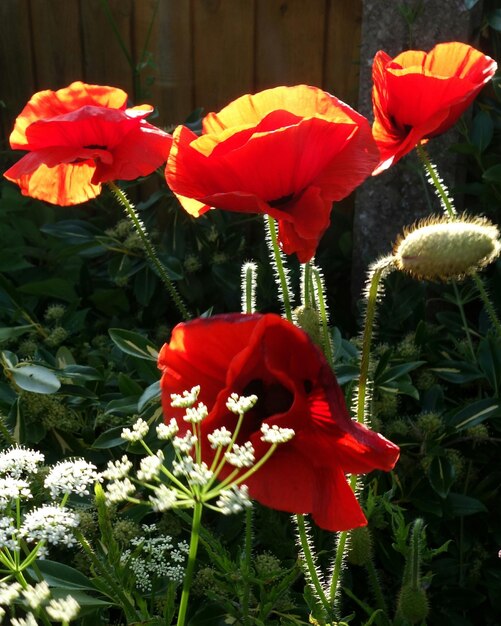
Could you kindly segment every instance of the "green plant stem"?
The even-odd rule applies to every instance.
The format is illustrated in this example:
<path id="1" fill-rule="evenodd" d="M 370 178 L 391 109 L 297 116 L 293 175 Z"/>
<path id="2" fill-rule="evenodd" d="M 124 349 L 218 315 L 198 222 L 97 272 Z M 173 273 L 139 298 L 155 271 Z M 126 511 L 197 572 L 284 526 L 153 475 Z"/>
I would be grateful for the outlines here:
<path id="1" fill-rule="evenodd" d="M 481 277 L 475 272 L 472 276 L 478 291 L 491 322 L 496 330 L 498 337 L 501 337 L 501 324 L 494 308 L 491 302 L 487 292 L 485 288 L 484 283 Z"/>
<path id="2" fill-rule="evenodd" d="M 183 319 L 188 320 L 190 315 L 185 305 L 169 277 L 165 268 L 160 261 L 156 252 L 150 240 L 144 225 L 139 217 L 135 208 L 126 195 L 114 182 L 108 182 L 109 187 L 119 202 L 123 207 L 127 216 L 132 223 L 143 244 L 144 250 L 151 264 L 152 264 L 169 293 Z"/>
<path id="3" fill-rule="evenodd" d="M 275 262 L 275 267 L 279 282 L 280 291 L 284 307 L 285 316 L 288 321 L 292 321 L 292 314 L 289 291 L 288 283 L 281 252 L 278 243 L 278 239 L 275 220 L 269 216 L 265 217 L 268 228 L 272 251 Z"/>
<path id="4" fill-rule="evenodd" d="M 372 558 L 369 558 L 365 566 L 368 575 L 369 583 L 374 594 L 375 599 L 377 608 L 382 610 L 387 616 L 388 610 L 386 602 L 383 594 L 378 576 Z"/>
<path id="5" fill-rule="evenodd" d="M 430 181 L 434 186 L 445 210 L 448 216 L 452 219 L 456 219 L 456 212 L 453 203 L 439 177 L 434 166 L 430 160 L 423 144 L 418 144 L 416 148 L 418 156 L 423 164 L 427 173 L 429 174 Z"/>
<path id="6" fill-rule="evenodd" d="M 334 365 L 334 359 L 331 341 L 328 328 L 328 319 L 324 288 L 321 275 L 317 267 L 313 267 L 312 270 L 313 276 L 315 283 L 315 292 L 317 296 L 317 303 L 320 316 L 322 331 L 322 342 L 325 356 L 332 369 Z"/>
<path id="7" fill-rule="evenodd" d="M 471 337 L 470 331 L 466 317 L 463 305 L 459 292 L 456 281 L 453 279 L 452 284 L 461 318 L 465 334 L 471 354 L 473 361 L 475 361 L 475 353 Z"/>
<path id="8" fill-rule="evenodd" d="M 247 508 L 245 512 L 245 532 L 244 555 L 244 587 L 242 595 L 242 611 L 244 626 L 249 626 L 249 616 L 250 584 L 252 553 L 252 508 Z"/>
<path id="9" fill-rule="evenodd" d="M 332 614 L 332 607 L 325 593 L 322 585 L 319 579 L 316 568 L 315 563 L 306 529 L 306 525 L 304 515 L 300 514 L 295 515 L 297 526 L 299 539 L 308 577 L 318 599 L 322 604 L 326 613 L 329 618 Z"/>
<path id="10" fill-rule="evenodd" d="M 177 621 L 177 626 L 184 626 L 186 618 L 186 614 L 195 565 L 200 534 L 202 511 L 203 507 L 201 502 L 196 502 L 194 506 L 190 542 L 187 566 L 184 579 L 182 592 Z"/>

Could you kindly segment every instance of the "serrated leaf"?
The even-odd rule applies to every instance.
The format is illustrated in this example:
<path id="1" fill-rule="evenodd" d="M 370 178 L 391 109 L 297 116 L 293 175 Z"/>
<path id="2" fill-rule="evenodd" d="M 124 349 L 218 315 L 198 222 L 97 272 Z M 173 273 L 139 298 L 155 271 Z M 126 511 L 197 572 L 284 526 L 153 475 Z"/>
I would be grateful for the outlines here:
<path id="1" fill-rule="evenodd" d="M 113 342 L 125 353 L 135 357 L 156 362 L 158 358 L 158 353 L 154 345 L 143 336 L 135 332 L 121 329 L 109 329 L 109 334 Z"/>
<path id="2" fill-rule="evenodd" d="M 12 376 L 16 384 L 22 389 L 26 391 L 42 394 L 52 394 L 58 391 L 61 385 L 60 381 L 52 371 L 42 366 L 36 365 L 22 365 L 10 370 Z"/>

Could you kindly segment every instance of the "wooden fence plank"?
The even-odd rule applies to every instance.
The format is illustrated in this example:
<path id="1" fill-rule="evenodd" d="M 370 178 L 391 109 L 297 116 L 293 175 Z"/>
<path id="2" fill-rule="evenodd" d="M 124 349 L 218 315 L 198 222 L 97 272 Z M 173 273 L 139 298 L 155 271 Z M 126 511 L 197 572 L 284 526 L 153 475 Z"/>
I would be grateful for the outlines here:
<path id="1" fill-rule="evenodd" d="M 100 0 L 82 0 L 80 6 L 83 43 L 84 63 L 83 69 L 85 81 L 91 84 L 97 84 L 108 85 L 122 88 L 132 97 L 134 97 L 133 70 L 130 66 L 126 54 L 121 48 L 112 25 L 105 12 L 104 3 Z M 132 54 L 132 27 L 133 5 L 132 0 L 107 0 L 106 4 L 109 8 L 112 19 L 118 33 L 128 54 Z"/>
<path id="2" fill-rule="evenodd" d="M 156 77 L 153 89 L 155 97 L 155 102 L 158 106 L 162 121 L 167 125 L 176 125 L 182 122 L 194 108 L 193 95 L 191 8 L 189 0 L 178 0 L 174 2 L 161 0 L 157 18 L 158 23 L 157 40 L 153 42 L 154 58 L 156 66 Z"/>
<path id="3" fill-rule="evenodd" d="M 245 93 L 253 91 L 254 65 L 254 16 L 255 4 L 253 0 L 194 0 L 193 29 L 194 51 L 194 98 L 196 106 L 202 106 L 206 111 L 216 111 L 233 99 Z"/>
<path id="4" fill-rule="evenodd" d="M 155 55 L 157 51 L 159 32 L 159 9 L 161 0 L 134 0 L 132 43 L 132 52 L 138 71 L 138 76 L 136 84 L 136 93 L 137 103 L 147 103 L 155 105 L 155 81 L 158 68 L 158 60 Z"/>
<path id="5" fill-rule="evenodd" d="M 324 88 L 352 106 L 356 107 L 358 100 L 360 64 L 360 43 L 362 12 L 362 0 L 328 0 L 326 51 L 324 65 L 324 73 L 323 84 Z"/>
<path id="6" fill-rule="evenodd" d="M 79 23 L 79 7 L 78 0 L 31 0 L 31 26 L 36 72 L 37 89 L 58 89 L 66 86 L 72 82 L 82 78 L 82 50 Z"/>
<path id="7" fill-rule="evenodd" d="M 323 77 L 323 46 L 325 30 L 325 19 L 326 5 L 325 0 L 257 0 L 256 33 L 256 88 L 260 90 L 271 86 L 305 83 L 321 86 Z"/>
<path id="8" fill-rule="evenodd" d="M 8 139 L 14 120 L 36 89 L 32 54 L 29 12 L 29 4 L 27 0 L 1 0 L 0 5 L 0 24 L 2 24 L 0 42 L 0 78 L 1 84 L 0 97 L 6 108 L 0 107 L 1 130 L 4 138 Z"/>

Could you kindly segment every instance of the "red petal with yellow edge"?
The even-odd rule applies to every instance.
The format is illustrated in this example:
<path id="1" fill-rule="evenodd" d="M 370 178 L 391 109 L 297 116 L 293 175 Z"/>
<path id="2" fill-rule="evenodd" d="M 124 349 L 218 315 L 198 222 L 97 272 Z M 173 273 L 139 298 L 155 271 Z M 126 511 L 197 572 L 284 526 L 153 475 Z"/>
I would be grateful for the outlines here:
<path id="1" fill-rule="evenodd" d="M 36 93 L 32 97 L 16 120 L 14 128 L 10 136 L 10 144 L 13 149 L 24 149 L 27 143 L 26 136 L 26 130 L 29 125 L 38 120 L 52 117 L 73 111 L 83 106 L 97 106 L 115 109 L 125 109 L 128 95 L 121 89 L 106 86 L 90 85 L 78 81 L 73 83 L 68 87 L 57 91 L 47 90 Z"/>

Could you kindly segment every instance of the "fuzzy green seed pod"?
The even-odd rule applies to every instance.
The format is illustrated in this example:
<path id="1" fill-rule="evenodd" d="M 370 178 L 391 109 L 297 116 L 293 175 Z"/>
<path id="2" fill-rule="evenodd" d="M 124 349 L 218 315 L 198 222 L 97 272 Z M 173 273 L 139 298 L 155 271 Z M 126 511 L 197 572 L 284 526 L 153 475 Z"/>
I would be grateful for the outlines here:
<path id="1" fill-rule="evenodd" d="M 317 345 L 321 346 L 320 321 L 318 311 L 312 307 L 300 306 L 293 311 L 293 317 L 295 324 L 307 333 L 312 341 Z"/>
<path id="2" fill-rule="evenodd" d="M 412 624 L 420 623 L 427 617 L 429 610 L 428 598 L 425 590 L 421 588 L 415 588 L 410 585 L 404 585 L 401 590 L 398 601 L 398 611 L 401 616 Z"/>
<path id="3" fill-rule="evenodd" d="M 445 281 L 462 278 L 484 267 L 496 259 L 501 250 L 498 228 L 486 219 L 464 215 L 451 222 L 450 218 L 433 216 L 419 222 L 411 227 L 404 230 L 404 234 L 397 241 L 394 248 L 394 261 L 397 268 L 409 274 L 415 278 L 433 281 Z"/>
<path id="4" fill-rule="evenodd" d="M 354 565 L 363 566 L 369 562 L 372 557 L 372 536 L 371 532 L 367 526 L 352 529 L 349 534 L 349 545 L 347 557 L 348 562 Z"/>

